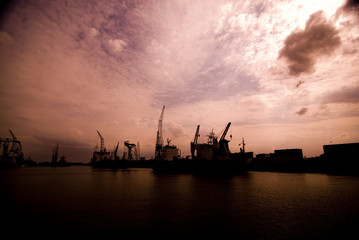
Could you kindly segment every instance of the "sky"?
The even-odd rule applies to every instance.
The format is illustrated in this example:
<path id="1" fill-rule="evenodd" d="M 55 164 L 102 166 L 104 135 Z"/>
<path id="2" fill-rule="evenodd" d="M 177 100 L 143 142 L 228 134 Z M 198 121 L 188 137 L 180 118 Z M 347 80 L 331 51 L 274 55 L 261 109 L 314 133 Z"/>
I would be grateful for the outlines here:
<path id="1" fill-rule="evenodd" d="M 0 19 L 0 137 L 10 137 L 9 128 L 22 143 L 25 158 L 30 157 L 37 162 L 50 161 L 53 147 L 59 142 L 59 153 L 72 162 L 89 162 L 95 146 L 101 144 L 96 129 L 104 136 L 106 149 L 112 149 L 120 142 L 120 157 L 125 149 L 123 142 L 139 143 L 141 156 L 149 158 L 154 156 L 157 127 L 162 107 L 165 106 L 163 123 L 164 139 L 168 139 L 180 149 L 182 157 L 190 154 L 190 141 L 194 138 L 196 127 L 200 125 L 200 141 L 206 141 L 206 136 L 212 129 L 219 137 L 228 122 L 232 123 L 228 135 L 233 135 L 229 146 L 232 152 L 239 151 L 243 137 L 246 143 L 246 150 L 255 154 L 272 152 L 276 149 L 301 148 L 306 157 L 321 155 L 325 144 L 359 142 L 359 1 L 333 0 L 322 1 L 194 0 L 114 1 L 18 0 L 2 4 Z"/>

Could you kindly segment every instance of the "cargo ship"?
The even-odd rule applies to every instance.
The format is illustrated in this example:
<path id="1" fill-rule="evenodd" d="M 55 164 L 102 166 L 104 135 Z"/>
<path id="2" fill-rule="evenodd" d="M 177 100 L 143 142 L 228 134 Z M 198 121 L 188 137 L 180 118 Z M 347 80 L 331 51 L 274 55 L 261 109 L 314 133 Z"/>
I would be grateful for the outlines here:
<path id="1" fill-rule="evenodd" d="M 188 159 L 185 158 L 181 158 L 180 154 L 180 150 L 174 145 L 170 144 L 171 140 L 167 139 L 167 145 L 164 146 L 160 148 L 159 149 L 157 145 L 157 151 L 156 160 L 155 158 L 153 169 L 155 173 L 192 173 L 193 168 L 192 167 L 192 161 Z"/>
<path id="2" fill-rule="evenodd" d="M 206 143 L 198 143 L 200 124 L 197 128 L 194 139 L 190 144 L 191 152 L 191 159 L 172 156 L 172 159 L 165 159 L 161 156 L 165 155 L 161 150 L 159 156 L 155 162 L 154 171 L 156 173 L 190 173 L 198 175 L 206 175 L 217 176 L 241 174 L 246 173 L 248 162 L 253 159 L 253 152 L 246 152 L 245 147 L 244 138 L 242 141 L 242 147 L 239 152 L 232 153 L 229 148 L 228 144 L 230 141 L 225 138 L 232 122 L 229 122 L 220 138 L 217 137 L 213 131 L 208 135 L 208 139 Z M 167 147 L 163 147 L 162 151 L 167 151 Z"/>
<path id="3" fill-rule="evenodd" d="M 208 135 L 207 143 L 198 143 L 200 125 L 197 126 L 197 128 L 194 139 L 191 143 L 192 167 L 193 173 L 198 174 L 211 174 L 222 175 L 246 173 L 247 169 L 247 163 L 253 159 L 253 152 L 245 152 L 245 146 L 244 139 L 242 139 L 242 147 L 239 152 L 232 153 L 229 148 L 228 144 L 230 141 L 225 138 L 231 123 L 230 121 L 225 128 L 219 140 L 213 131 Z"/>

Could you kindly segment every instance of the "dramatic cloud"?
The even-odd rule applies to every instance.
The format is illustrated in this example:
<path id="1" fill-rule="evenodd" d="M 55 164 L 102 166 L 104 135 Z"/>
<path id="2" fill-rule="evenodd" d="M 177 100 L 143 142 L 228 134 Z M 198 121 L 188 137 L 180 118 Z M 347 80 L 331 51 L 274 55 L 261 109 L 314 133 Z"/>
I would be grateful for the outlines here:
<path id="1" fill-rule="evenodd" d="M 283 57 L 288 60 L 290 74 L 297 76 L 302 73 L 308 73 L 313 72 L 315 63 L 318 57 L 329 55 L 340 45 L 340 39 L 338 32 L 332 24 L 326 20 L 325 16 L 323 11 L 318 11 L 310 16 L 310 17 L 306 23 L 305 29 L 301 31 L 294 31 L 284 40 L 284 45 L 279 54 L 279 58 Z"/>

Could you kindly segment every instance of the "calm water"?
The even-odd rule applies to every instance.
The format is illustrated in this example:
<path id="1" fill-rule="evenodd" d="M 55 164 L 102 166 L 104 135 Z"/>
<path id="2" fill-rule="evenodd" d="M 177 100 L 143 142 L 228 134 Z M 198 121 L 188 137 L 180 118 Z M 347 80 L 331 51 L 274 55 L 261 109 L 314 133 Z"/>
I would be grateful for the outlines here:
<path id="1" fill-rule="evenodd" d="M 119 233 L 115 236 L 147 236 L 189 237 L 200 234 L 207 236 L 222 235 L 233 236 L 237 239 L 327 239 L 347 233 L 358 235 L 359 219 L 359 177 L 333 176 L 322 174 L 300 174 L 257 172 L 250 172 L 246 175 L 229 178 L 202 178 L 189 175 L 154 175 L 151 169 L 132 169 L 124 171 L 96 170 L 86 167 L 52 168 L 41 167 L 0 171 L 0 193 L 2 229 L 10 231 L 19 229 L 21 232 L 34 233 L 52 232 Z"/>

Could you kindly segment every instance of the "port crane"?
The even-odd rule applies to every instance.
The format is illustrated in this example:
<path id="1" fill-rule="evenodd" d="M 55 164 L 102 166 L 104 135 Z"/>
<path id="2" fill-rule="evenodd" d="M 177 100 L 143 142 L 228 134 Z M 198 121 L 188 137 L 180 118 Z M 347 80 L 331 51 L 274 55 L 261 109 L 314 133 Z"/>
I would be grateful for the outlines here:
<path id="1" fill-rule="evenodd" d="M 158 123 L 158 127 L 156 140 L 155 153 L 155 159 L 160 159 L 161 157 L 161 153 L 163 145 L 163 118 L 164 114 L 165 106 L 163 106 Z"/>
<path id="2" fill-rule="evenodd" d="M 227 156 L 229 156 L 230 152 L 228 145 L 229 140 L 226 140 L 225 138 L 228 132 L 229 128 L 231 124 L 231 122 L 229 122 L 226 127 L 219 141 L 219 145 L 221 149 L 219 150 L 224 152 L 222 153 L 225 154 Z"/>
<path id="3" fill-rule="evenodd" d="M 16 137 L 13 132 L 9 129 L 8 129 L 12 137 L 11 143 L 12 141 L 12 146 L 10 152 L 11 152 L 16 155 L 20 155 L 24 154 L 22 152 L 22 147 L 21 143 Z"/>
<path id="4" fill-rule="evenodd" d="M 224 130 L 224 131 L 219 141 L 219 142 L 223 141 L 227 141 L 228 143 L 228 140 L 225 140 L 225 138 L 229 129 L 229 128 L 231 124 L 231 122 L 229 122 Z"/>
<path id="5" fill-rule="evenodd" d="M 200 126 L 201 125 L 198 125 L 196 130 L 194 139 L 193 143 L 196 144 L 198 143 L 198 139 L 200 136 L 199 132 Z"/>
<path id="6" fill-rule="evenodd" d="M 94 151 L 92 161 L 99 161 L 106 160 L 110 159 L 110 152 L 106 151 L 105 145 L 104 143 L 104 139 L 103 137 L 97 129 L 97 132 L 100 138 L 100 151 Z"/>
<path id="7" fill-rule="evenodd" d="M 21 141 L 19 141 L 13 132 L 9 129 L 8 129 L 11 135 L 11 139 L 9 138 L 0 138 L 0 145 L 1 153 L 0 160 L 5 163 L 5 162 L 8 163 L 13 162 L 17 164 L 21 164 L 24 159 L 23 154 L 22 148 Z M 11 147 L 9 150 L 9 145 L 11 142 Z"/>
<path id="8" fill-rule="evenodd" d="M 52 159 L 52 163 L 57 163 L 58 159 L 59 144 L 59 143 L 53 148 Z"/>
<path id="9" fill-rule="evenodd" d="M 100 138 L 100 152 L 104 152 L 106 150 L 104 146 L 104 139 L 98 130 L 97 131 L 97 132 Z"/>
<path id="10" fill-rule="evenodd" d="M 128 160 L 132 160 L 137 158 L 136 144 L 132 143 L 129 143 L 129 141 L 125 141 L 124 144 L 128 149 Z"/>
<path id="11" fill-rule="evenodd" d="M 115 160 L 119 160 L 119 157 L 117 155 L 119 144 L 119 142 L 118 142 L 113 153 L 113 159 Z"/>
<path id="12" fill-rule="evenodd" d="M 199 132 L 200 126 L 201 125 L 197 125 L 197 126 L 193 142 L 190 143 L 191 153 L 192 158 L 193 158 L 195 157 L 195 153 L 196 147 L 194 147 L 198 144 L 198 140 L 200 136 Z"/>

